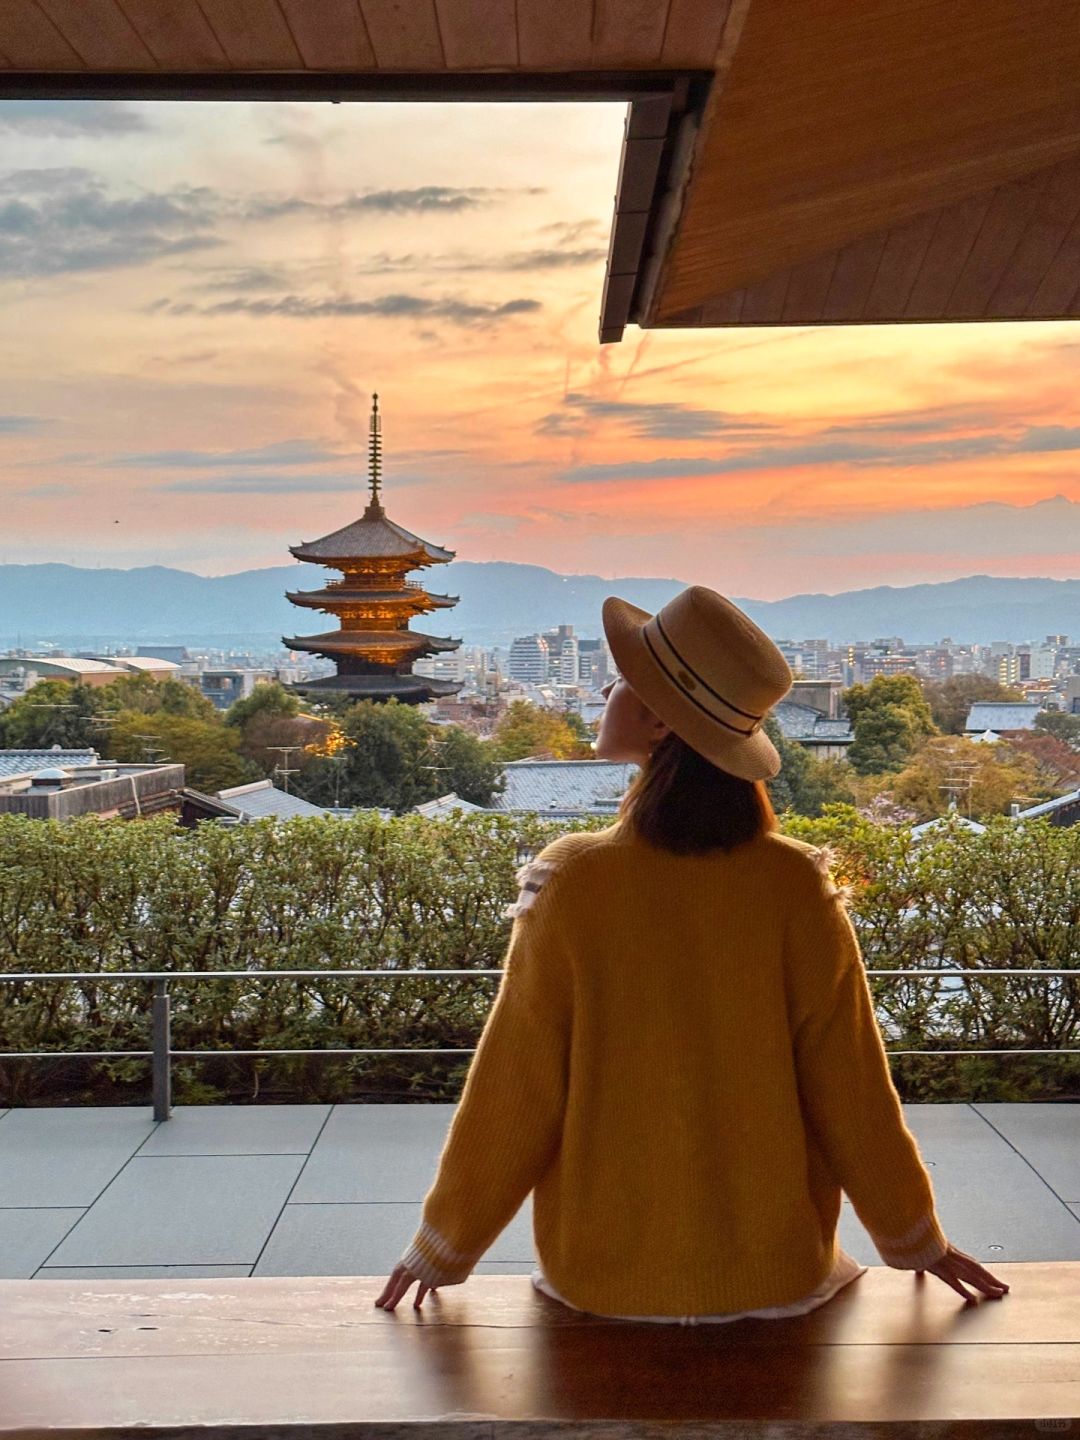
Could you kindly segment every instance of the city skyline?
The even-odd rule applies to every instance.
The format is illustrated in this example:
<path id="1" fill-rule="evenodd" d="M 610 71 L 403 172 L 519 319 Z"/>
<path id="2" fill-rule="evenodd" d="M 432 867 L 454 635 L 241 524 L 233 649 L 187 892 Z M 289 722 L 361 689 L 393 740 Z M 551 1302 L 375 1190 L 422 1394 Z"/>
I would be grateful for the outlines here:
<path id="1" fill-rule="evenodd" d="M 0 281 L 10 322 L 0 343 L 0 452 L 7 512 L 0 563 L 162 564 L 214 576 L 283 563 L 289 543 L 348 524 L 364 508 L 369 394 L 378 389 L 385 418 L 387 504 L 395 520 L 470 560 L 517 560 L 576 574 L 673 577 L 761 600 L 984 575 L 1080 577 L 1080 427 L 1074 411 L 1080 336 L 1068 323 L 641 332 L 631 328 L 620 346 L 597 346 L 596 323 L 624 113 L 623 105 L 180 104 L 0 101 Z"/>

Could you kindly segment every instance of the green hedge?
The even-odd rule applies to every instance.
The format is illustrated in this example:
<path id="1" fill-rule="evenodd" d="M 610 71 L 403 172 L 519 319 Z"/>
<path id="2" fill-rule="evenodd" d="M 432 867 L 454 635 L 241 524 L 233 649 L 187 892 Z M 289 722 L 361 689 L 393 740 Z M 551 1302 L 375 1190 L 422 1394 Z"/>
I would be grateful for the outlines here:
<path id="1" fill-rule="evenodd" d="M 151 985 L 108 980 L 109 971 L 310 970 L 311 980 L 173 982 L 173 1044 L 176 1049 L 473 1047 L 497 987 L 497 977 L 330 980 L 319 973 L 328 968 L 498 969 L 510 929 L 502 911 L 515 895 L 514 872 L 522 856 L 569 827 L 540 817 L 462 814 L 443 821 L 369 815 L 182 830 L 168 816 L 132 823 L 89 817 L 64 824 L 0 816 L 0 972 L 95 972 L 93 982 L 0 984 L 0 1050 L 147 1049 Z M 1080 829 L 995 821 L 982 836 L 953 827 L 915 844 L 908 830 L 869 826 L 845 807 L 830 807 L 820 821 L 789 820 L 788 831 L 834 848 L 837 873 L 853 884 L 852 912 L 870 968 L 1077 968 L 1080 941 Z M 914 980 L 870 980 L 889 1049 L 1075 1048 L 1080 1024 L 1075 978 L 968 981 L 951 993 Z M 412 1055 L 195 1059 L 173 1063 L 177 1102 L 456 1100 L 470 1057 Z M 895 1058 L 896 1085 L 906 1100 L 1077 1098 L 1078 1057 L 985 1057 Z M 145 1103 L 150 1090 L 147 1060 L 90 1060 L 0 1060 L 0 1104 Z"/>

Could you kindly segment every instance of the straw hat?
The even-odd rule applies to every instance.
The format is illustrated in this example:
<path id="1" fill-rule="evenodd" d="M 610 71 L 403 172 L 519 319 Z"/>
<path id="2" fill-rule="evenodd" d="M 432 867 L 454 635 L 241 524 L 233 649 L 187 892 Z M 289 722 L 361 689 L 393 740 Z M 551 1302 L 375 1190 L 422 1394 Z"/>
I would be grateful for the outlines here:
<path id="1" fill-rule="evenodd" d="M 767 779 L 777 774 L 782 763 L 775 747 L 761 727 L 767 711 L 789 691 L 794 676 L 776 644 L 733 603 L 705 586 L 690 586 L 652 615 L 618 597 L 608 597 L 603 604 L 603 626 L 617 668 L 643 703 L 688 744 L 724 771 L 748 780 Z"/>

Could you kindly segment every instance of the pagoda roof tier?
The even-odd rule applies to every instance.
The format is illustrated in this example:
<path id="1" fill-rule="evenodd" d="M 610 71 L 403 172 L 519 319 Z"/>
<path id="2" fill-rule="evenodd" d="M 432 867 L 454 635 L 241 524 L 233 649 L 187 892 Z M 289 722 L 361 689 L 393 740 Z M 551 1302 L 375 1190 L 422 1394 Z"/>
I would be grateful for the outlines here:
<path id="1" fill-rule="evenodd" d="M 448 562 L 454 558 L 454 552 L 431 544 L 388 519 L 380 503 L 372 499 L 361 518 L 338 530 L 318 539 L 288 548 L 297 560 L 333 566 L 365 559 L 415 559 L 421 564 Z"/>
<path id="2" fill-rule="evenodd" d="M 286 597 L 291 603 L 312 608 L 325 608 L 339 605 L 376 604 L 407 602 L 415 608 L 448 608 L 457 604 L 460 597 L 430 593 L 418 588 L 370 590 L 364 589 L 326 588 L 309 592 L 286 592 Z"/>
<path id="3" fill-rule="evenodd" d="M 419 703 L 435 697 L 454 695 L 460 691 L 463 683 L 410 674 L 400 675 L 388 672 L 385 676 L 371 675 L 336 675 L 310 681 L 293 682 L 288 688 L 304 694 L 345 694 L 367 699 L 380 700 L 395 697 L 408 702 Z"/>
<path id="4" fill-rule="evenodd" d="M 462 640 L 448 637 L 438 637 L 411 630 L 362 630 L 350 631 L 339 630 L 305 637 L 281 637 L 287 648 L 326 654 L 362 654 L 365 650 L 376 649 L 398 651 L 402 656 L 423 651 L 453 651 L 460 647 Z"/>

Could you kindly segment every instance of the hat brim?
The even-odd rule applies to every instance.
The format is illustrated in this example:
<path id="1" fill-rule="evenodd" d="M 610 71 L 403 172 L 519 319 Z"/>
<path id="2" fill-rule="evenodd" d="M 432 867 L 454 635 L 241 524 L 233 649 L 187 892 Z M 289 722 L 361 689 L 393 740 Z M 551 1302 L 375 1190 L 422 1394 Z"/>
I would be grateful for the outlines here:
<path id="1" fill-rule="evenodd" d="M 748 736 L 724 732 L 716 722 L 700 712 L 690 698 L 683 696 L 665 675 L 651 655 L 642 634 L 642 628 L 652 617 L 650 613 L 618 597 L 605 598 L 602 609 L 604 631 L 617 668 L 644 704 L 685 741 L 719 768 L 742 779 L 763 780 L 775 777 L 781 769 L 781 756 L 763 728 Z"/>

